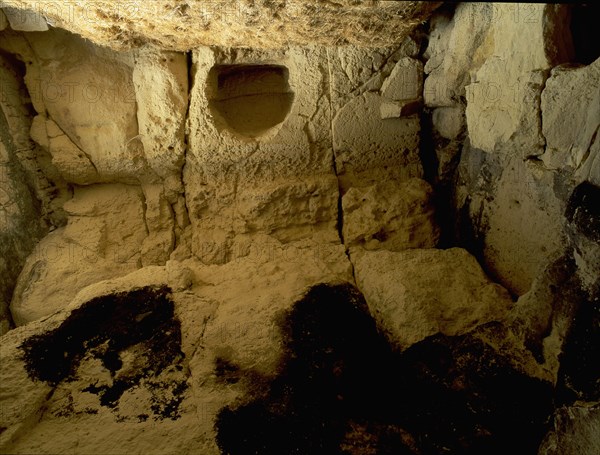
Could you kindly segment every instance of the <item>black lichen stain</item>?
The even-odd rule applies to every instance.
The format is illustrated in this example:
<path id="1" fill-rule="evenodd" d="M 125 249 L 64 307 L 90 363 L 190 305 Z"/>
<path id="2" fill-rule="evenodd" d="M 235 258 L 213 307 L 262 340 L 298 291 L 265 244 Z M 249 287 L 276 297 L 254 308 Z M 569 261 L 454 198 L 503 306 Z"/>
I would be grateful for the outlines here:
<path id="1" fill-rule="evenodd" d="M 214 370 L 217 377 L 221 382 L 228 384 L 234 384 L 240 381 L 240 372 L 238 367 L 226 359 L 220 357 L 216 357 Z"/>
<path id="2" fill-rule="evenodd" d="M 600 400 L 600 295 L 596 294 L 580 304 L 565 342 L 561 356 L 557 387 L 557 396 L 559 404 L 570 405 L 578 400 L 591 402 Z"/>
<path id="3" fill-rule="evenodd" d="M 402 353 L 394 352 L 378 331 L 361 294 L 351 285 L 320 285 L 313 288 L 292 308 L 283 325 L 286 342 L 286 360 L 278 377 L 270 384 L 269 391 L 249 403 L 224 409 L 219 413 L 216 424 L 218 444 L 224 454 L 341 454 L 364 453 L 350 448 L 353 440 L 368 441 L 372 454 L 434 454 L 443 453 L 466 454 L 535 453 L 545 432 L 552 409 L 552 388 L 549 384 L 530 378 L 516 371 L 489 346 L 469 335 L 458 337 L 435 336 L 418 343 Z"/>
<path id="4" fill-rule="evenodd" d="M 573 224 L 579 232 L 594 242 L 600 242 L 600 188 L 588 182 L 583 182 L 575 188 L 568 201 L 565 215 L 569 222 Z"/>
<path id="5" fill-rule="evenodd" d="M 185 381 L 179 380 L 165 381 L 157 377 L 172 366 L 179 367 L 185 356 L 181 351 L 181 335 L 180 324 L 174 315 L 174 306 L 169 297 L 169 288 L 146 288 L 99 297 L 91 300 L 77 309 L 57 328 L 46 333 L 28 338 L 21 346 L 27 370 L 32 378 L 43 381 L 55 386 L 62 381 L 76 379 L 77 369 L 83 359 L 90 356 L 100 360 L 105 368 L 110 371 L 113 380 L 111 386 L 91 384 L 82 391 L 98 394 L 102 407 L 115 408 L 124 392 L 143 383 L 152 393 L 152 409 L 155 419 L 177 419 L 179 415 L 179 405 L 187 386 Z M 135 345 L 142 358 L 130 372 L 115 376 L 123 366 L 119 353 Z"/>

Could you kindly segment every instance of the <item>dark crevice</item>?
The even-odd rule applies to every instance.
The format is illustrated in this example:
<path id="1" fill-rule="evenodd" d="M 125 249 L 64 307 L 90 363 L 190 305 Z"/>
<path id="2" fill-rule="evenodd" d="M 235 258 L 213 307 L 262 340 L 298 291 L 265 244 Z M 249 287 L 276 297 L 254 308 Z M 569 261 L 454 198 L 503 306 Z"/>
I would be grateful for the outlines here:
<path id="1" fill-rule="evenodd" d="M 435 130 L 432 123 L 432 111 L 426 109 L 421 116 L 420 156 L 424 170 L 424 177 L 431 185 L 433 189 L 433 204 L 435 208 L 435 220 L 440 229 L 440 238 L 438 244 L 438 248 L 449 248 L 456 245 L 456 235 L 454 200 L 455 175 L 460 161 L 461 153 L 461 144 L 464 138 L 464 133 L 453 141 L 441 137 Z M 445 165 L 444 175 L 440 175 L 440 165 L 436 150 L 444 150 L 445 148 L 454 147 L 458 149 L 451 161 Z"/>
<path id="2" fill-rule="evenodd" d="M 22 166 L 11 133 L 9 123 L 4 111 L 2 87 L 0 85 L 0 140 L 4 146 L 7 154 L 7 160 L 0 159 L 0 227 L 0 257 L 6 260 L 0 260 L 0 301 L 7 303 L 0 308 L 0 320 L 6 321 L 8 330 L 15 327 L 8 305 L 11 301 L 17 281 L 28 256 L 34 248 L 36 241 L 42 238 L 47 232 L 47 223 L 41 218 L 42 204 L 34 191 L 32 175 Z M 9 61 L 14 64 L 17 71 L 25 71 L 23 63 L 14 59 Z M 14 212 L 20 213 L 18 217 L 11 217 Z M 2 58 L 7 59 L 11 57 L 2 53 Z"/>
<path id="3" fill-rule="evenodd" d="M 543 145 L 541 147 L 541 154 L 545 153 L 547 145 L 547 140 L 544 134 L 543 123 L 542 99 L 542 95 L 546 87 L 547 82 L 550 75 L 550 70 L 541 71 L 543 78 L 543 80 L 539 89 L 539 94 L 536 98 L 537 105 L 536 109 L 538 118 L 538 130 L 541 137 L 543 141 Z M 537 157 L 533 156 L 534 157 L 530 156 L 527 158 L 535 162 Z"/>
<path id="4" fill-rule="evenodd" d="M 438 172 L 437 173 L 439 162 L 435 150 L 436 149 L 435 145 L 432 121 L 432 113 L 428 110 L 424 110 L 420 117 L 420 123 L 421 127 L 420 132 L 420 144 L 419 153 L 423 168 L 424 176 L 423 178 L 433 186 L 436 184 Z"/>
<path id="5" fill-rule="evenodd" d="M 564 345 L 560 360 L 560 367 L 558 375 L 557 392 L 557 401 L 559 405 L 571 405 L 577 401 L 595 402 L 600 400 L 600 345 L 600 295 L 595 296 L 580 303 Z"/>
<path id="6" fill-rule="evenodd" d="M 571 22 L 570 27 L 574 46 L 576 62 L 587 65 L 595 61 L 600 55 L 600 30 L 597 23 L 600 12 L 600 4 L 596 2 L 579 3 L 571 5 Z"/>
<path id="7" fill-rule="evenodd" d="M 600 204 L 597 202 L 600 201 L 600 188 L 588 182 L 583 182 L 575 188 L 568 200 L 565 215 L 567 219 L 575 228 L 580 233 L 589 239 L 595 242 L 600 242 Z"/>
<path id="8" fill-rule="evenodd" d="M 457 210 L 457 214 L 455 219 L 456 233 L 457 238 L 456 241 L 458 246 L 467 250 L 478 260 L 479 264 L 485 264 L 484 253 L 485 237 L 486 227 L 483 220 L 483 205 L 480 205 L 474 214 L 471 213 L 473 202 L 470 196 L 467 196 L 462 206 Z"/>
<path id="9" fill-rule="evenodd" d="M 337 211 L 337 216 L 336 227 L 339 238 L 341 244 L 345 246 L 345 253 L 348 260 L 350 264 L 353 281 L 356 285 L 356 279 L 354 263 L 352 261 L 348 247 L 346 246 L 343 234 L 344 213 L 343 210 L 343 189 L 341 185 L 341 181 L 338 174 L 335 156 L 335 153 L 333 153 L 332 158 L 332 164 L 334 172 L 338 181 L 338 188 Z"/>
<path id="10" fill-rule="evenodd" d="M 332 165 L 333 171 L 337 179 L 338 183 L 338 188 L 337 211 L 337 216 L 336 227 L 341 244 L 345 244 L 343 233 L 343 206 L 342 202 L 343 192 L 337 169 L 337 166 L 335 154 L 334 152 L 332 155 Z"/>
<path id="11" fill-rule="evenodd" d="M 190 209 L 188 205 L 188 201 L 186 195 L 186 189 L 184 176 L 187 163 L 187 158 L 190 147 L 190 134 L 189 123 L 191 103 L 192 91 L 194 83 L 195 69 L 193 61 L 193 52 L 190 51 L 186 53 L 188 87 L 187 100 L 187 107 L 184 122 L 184 139 L 183 162 L 180 171 L 180 181 L 182 185 L 183 192 L 182 195 L 185 207 L 187 220 L 189 223 L 189 217 Z M 176 250 L 180 240 L 181 232 L 177 233 L 177 221 L 174 225 L 175 232 L 175 243 L 172 249 Z M 182 231 L 185 226 L 179 226 Z M 172 213 L 176 213 L 174 209 Z"/>
<path id="12" fill-rule="evenodd" d="M 414 345 L 402 353 L 394 352 L 378 331 L 362 296 L 352 285 L 321 285 L 314 287 L 292 308 L 282 326 L 285 341 L 285 359 L 279 376 L 271 382 L 268 392 L 251 401 L 224 408 L 218 416 L 216 424 L 218 444 L 224 454 L 343 454 L 366 453 L 389 454 L 504 454 L 508 453 L 535 454 L 544 434 L 552 409 L 552 388 L 550 384 L 528 377 L 514 369 L 509 362 L 488 345 L 471 335 L 452 337 L 437 335 Z"/>
<path id="13" fill-rule="evenodd" d="M 337 167 L 336 154 L 334 146 L 335 141 L 333 137 L 335 133 L 335 128 L 333 128 L 333 118 L 331 115 L 333 112 L 332 98 L 333 90 L 332 86 L 331 65 L 329 53 L 327 51 L 327 58 L 328 68 L 327 79 L 329 91 L 329 99 L 330 119 L 329 126 L 332 136 L 332 158 L 332 169 L 337 180 L 338 190 L 336 227 L 340 243 L 345 246 L 345 254 L 350 264 L 353 281 L 356 285 L 356 280 L 354 263 L 352 262 L 349 251 L 345 243 L 343 232 L 344 215 L 343 208 L 343 200 L 344 190 Z"/>

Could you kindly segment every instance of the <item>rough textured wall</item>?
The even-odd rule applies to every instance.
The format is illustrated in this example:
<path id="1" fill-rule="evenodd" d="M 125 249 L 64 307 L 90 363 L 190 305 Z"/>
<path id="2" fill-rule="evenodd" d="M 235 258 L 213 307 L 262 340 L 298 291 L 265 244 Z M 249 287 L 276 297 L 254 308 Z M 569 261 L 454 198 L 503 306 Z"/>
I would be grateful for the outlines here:
<path id="1" fill-rule="evenodd" d="M 592 51 L 587 43 L 594 38 L 593 25 L 583 17 L 593 15 L 593 7 L 557 5 L 460 4 L 453 10 L 442 10 L 431 19 L 430 42 L 426 53 L 424 97 L 432 132 L 431 150 L 436 154 L 431 166 L 437 167 L 435 189 L 452 208 L 446 215 L 448 224 L 454 227 L 453 238 L 479 258 L 486 271 L 518 297 L 512 316 L 528 350 L 553 370 L 559 384 L 557 402 L 564 406 L 556 412 L 552 429 L 539 453 L 596 452 L 600 446 L 598 435 L 597 399 L 598 369 L 591 366 L 598 350 L 592 347 L 598 338 L 598 249 L 596 227 L 589 205 L 598 195 L 598 129 L 600 125 L 600 64 L 597 47 Z M 588 434 L 588 428 L 596 428 L 596 435 Z"/>
<path id="2" fill-rule="evenodd" d="M 401 43 L 415 26 L 425 21 L 442 2 L 340 0 L 324 2 L 319 0 L 300 1 L 294 0 L 238 0 L 216 1 L 211 0 L 169 1 L 147 1 L 60 2 L 24 0 L 3 0 L 0 5 L 5 11 L 8 21 L 15 30 L 44 31 L 50 26 L 66 29 L 98 44 L 120 49 L 152 44 L 168 50 L 185 51 L 201 46 L 219 46 L 269 48 L 309 44 L 332 45 L 350 44 L 365 47 L 387 46 Z"/>
<path id="3" fill-rule="evenodd" d="M 460 235 L 473 244 L 473 252 L 481 257 L 489 271 L 517 296 L 527 292 L 536 276 L 552 261 L 563 254 L 566 245 L 565 212 L 570 193 L 583 181 L 597 182 L 596 135 L 600 115 L 598 111 L 598 62 L 577 66 L 571 34 L 569 7 L 558 5 L 521 5 L 520 9 L 509 5 L 465 5 L 458 6 L 452 17 L 441 14 L 432 19 L 432 28 L 425 69 L 427 76 L 424 89 L 425 105 L 431 109 L 432 126 L 437 142 L 435 146 L 441 181 L 444 175 L 444 163 L 460 161 L 459 171 L 455 194 Z"/>
<path id="4" fill-rule="evenodd" d="M 14 285 L 26 258 L 30 253 L 43 231 L 41 223 L 36 222 L 39 217 L 39 206 L 24 181 L 24 172 L 14 154 L 14 145 L 10 137 L 8 125 L 4 113 L 0 111 L 0 181 L 1 185 L 0 190 L 0 274 L 2 278 L 0 282 L 0 333 L 4 334 L 9 330 L 11 318 L 9 311 L 9 306 L 14 290 Z"/>
<path id="5" fill-rule="evenodd" d="M 188 26 L 201 2 L 180 8 L 182 21 L 161 17 L 129 23 L 121 36 L 109 27 L 127 17 L 102 17 L 87 29 L 75 20 L 67 32 L 27 16 L 28 32 L 18 30 L 19 11 L 7 9 L 0 18 L 2 61 L 3 153 L 12 169 L 3 194 L 24 204 L 9 220 L 22 228 L 2 231 L 2 247 L 18 251 L 18 273 L 2 275 L 15 327 L 0 339 L 0 451 L 8 453 L 71 452 L 102 453 L 487 453 L 515 451 L 545 454 L 597 452 L 599 276 L 598 153 L 598 56 L 578 42 L 568 23 L 578 10 L 556 5 L 464 4 L 444 7 L 408 37 L 401 29 L 391 38 L 375 14 L 368 19 L 384 45 L 366 31 L 359 37 L 371 47 L 337 46 L 343 30 L 305 38 L 311 29 L 296 28 L 298 45 L 265 46 L 259 33 L 252 42 L 241 30 L 217 21 L 207 30 L 169 35 L 163 27 Z M 364 3 L 327 2 L 323 12 L 364 10 Z M 208 37 L 229 44 L 243 41 L 244 47 L 195 45 Z M 413 6 L 379 2 L 368 5 L 386 10 Z M 280 3 L 253 3 L 258 11 L 278 9 Z M 332 21 L 323 13 L 310 26 L 320 27 Z M 91 6 L 90 14 L 100 14 L 109 4 Z M 98 46 L 85 37 L 121 50 Z"/>

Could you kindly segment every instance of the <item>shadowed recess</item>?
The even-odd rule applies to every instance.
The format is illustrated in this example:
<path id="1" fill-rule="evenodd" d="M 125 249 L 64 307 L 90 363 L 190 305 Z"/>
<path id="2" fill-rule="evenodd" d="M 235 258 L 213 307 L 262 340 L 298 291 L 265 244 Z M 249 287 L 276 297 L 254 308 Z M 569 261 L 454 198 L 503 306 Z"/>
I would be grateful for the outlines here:
<path id="1" fill-rule="evenodd" d="M 565 215 L 568 221 L 572 223 L 578 230 L 581 233 L 589 239 L 596 242 L 600 242 L 600 206 L 598 202 L 600 199 L 600 188 L 588 182 L 583 182 L 575 188 L 568 201 Z"/>
<path id="2" fill-rule="evenodd" d="M 217 127 L 223 127 L 246 138 L 257 138 L 284 121 L 289 113 L 295 96 L 288 85 L 288 69 L 282 66 L 270 65 L 217 65 L 211 69 L 208 78 L 207 94 L 210 100 L 209 106 L 217 122 Z"/>

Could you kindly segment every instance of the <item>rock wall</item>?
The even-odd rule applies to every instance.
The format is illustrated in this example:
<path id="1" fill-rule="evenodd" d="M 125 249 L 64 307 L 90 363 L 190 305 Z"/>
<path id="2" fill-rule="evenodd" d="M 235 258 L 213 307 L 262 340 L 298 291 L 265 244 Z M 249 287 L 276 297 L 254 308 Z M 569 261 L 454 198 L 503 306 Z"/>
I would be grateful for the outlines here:
<path id="1" fill-rule="evenodd" d="M 53 15 L 24 15 L 10 7 L 0 18 L 1 137 L 0 244 L 1 349 L 0 448 L 3 453 L 71 452 L 198 453 L 491 453 L 513 450 L 510 440 L 521 439 L 526 453 L 594 452 L 598 400 L 597 385 L 599 272 L 598 149 L 600 62 L 588 46 L 583 53 L 570 21 L 579 11 L 566 5 L 465 3 L 440 7 L 426 26 L 412 27 L 370 47 L 341 46 L 337 34 L 302 42 L 312 28 L 297 30 L 290 44 L 264 46 L 260 33 L 244 47 L 230 47 L 246 35 L 220 21 L 198 34 L 165 35 L 169 20 L 153 31 L 144 19 L 107 32 L 117 17 L 107 16 L 88 28 L 76 20 L 63 31 Z M 196 17 L 195 3 L 178 8 L 186 28 Z M 326 12 L 368 7 L 331 1 Z M 385 13 L 412 6 L 375 2 Z M 275 10 L 282 5 L 258 1 L 253 8 Z M 211 29 L 217 46 L 202 47 Z M 104 6 L 96 4 L 89 13 L 102 16 Z M 325 28 L 325 15 L 310 26 Z"/>
<path id="2" fill-rule="evenodd" d="M 560 377 L 581 374 L 599 378 L 597 369 L 586 367 L 591 352 L 572 347 L 575 339 L 596 339 L 599 328 L 592 328 L 597 317 L 598 277 L 597 247 L 587 204 L 594 196 L 582 196 L 597 192 L 597 131 L 600 124 L 599 102 L 600 84 L 598 52 L 581 42 L 582 36 L 593 37 L 589 23 L 581 17 L 595 11 L 584 6 L 513 4 L 462 4 L 453 9 L 441 10 L 431 18 L 430 40 L 426 53 L 424 98 L 432 134 L 430 145 L 431 165 L 436 171 L 434 189 L 450 208 L 445 214 L 451 244 L 457 242 L 477 257 L 487 272 L 518 298 L 511 316 L 513 328 L 523 338 L 525 347 L 561 386 L 574 380 Z M 581 384 L 572 386 L 563 408 L 557 410 L 553 429 L 539 453 L 595 452 L 599 439 L 586 432 L 587 426 L 599 426 L 592 410 L 597 402 L 595 395 L 589 393 L 584 379 Z M 580 322 L 589 330 L 584 336 L 577 327 Z M 573 215 L 577 212 L 586 221 L 576 222 Z M 571 393 L 582 401 L 580 410 Z M 581 370 L 573 366 L 580 361 Z"/>
<path id="3" fill-rule="evenodd" d="M 432 36 L 426 54 L 425 105 L 430 108 L 440 180 L 444 178 L 444 163 L 457 161 L 453 156 L 460 155 L 458 179 L 454 193 L 458 236 L 471 243 L 471 251 L 480 257 L 489 272 L 516 295 L 522 295 L 530 289 L 533 280 L 548 264 L 565 252 L 566 237 L 564 213 L 569 195 L 583 181 L 595 182 L 594 167 L 595 131 L 598 126 L 598 62 L 576 66 L 569 7 L 558 5 L 464 5 L 457 7 L 451 18 L 442 13 L 432 18 Z"/>

